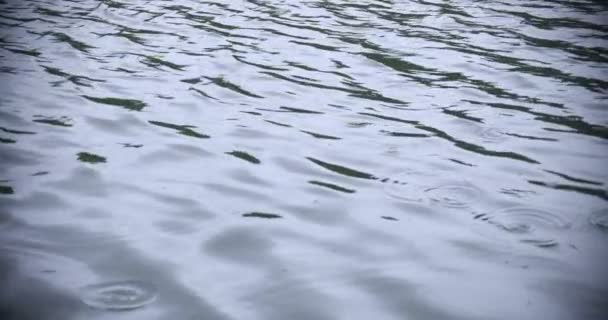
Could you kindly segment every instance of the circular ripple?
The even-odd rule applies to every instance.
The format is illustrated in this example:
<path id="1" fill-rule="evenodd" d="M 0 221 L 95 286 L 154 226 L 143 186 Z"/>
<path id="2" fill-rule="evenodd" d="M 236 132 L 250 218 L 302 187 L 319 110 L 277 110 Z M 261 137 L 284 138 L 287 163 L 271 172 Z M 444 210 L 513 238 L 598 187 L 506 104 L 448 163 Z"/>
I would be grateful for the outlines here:
<path id="1" fill-rule="evenodd" d="M 591 214 L 589 218 L 589 222 L 593 225 L 605 231 L 608 231 L 608 208 L 606 209 L 598 210 Z"/>
<path id="2" fill-rule="evenodd" d="M 157 296 L 157 290 L 152 284 L 140 281 L 133 280 L 129 281 L 122 281 L 103 283 L 84 287 L 81 292 L 81 300 L 86 304 L 94 308 L 110 310 L 128 310 L 142 307 L 154 301 Z"/>
<path id="3" fill-rule="evenodd" d="M 414 183 L 404 182 L 397 182 L 393 185 L 390 185 L 385 189 L 387 194 L 391 197 L 401 201 L 419 203 L 425 202 L 425 195 L 424 197 L 423 187 L 419 186 Z"/>
<path id="4" fill-rule="evenodd" d="M 490 127 L 489 128 L 485 128 L 481 129 L 478 133 L 484 142 L 495 143 L 499 143 L 504 141 L 508 138 L 507 137 L 504 133 L 504 132 L 496 128 Z"/>
<path id="5" fill-rule="evenodd" d="M 408 202 L 437 205 L 448 208 L 460 209 L 469 208 L 478 200 L 481 195 L 481 190 L 466 182 L 454 181 L 457 179 L 447 179 L 434 173 L 411 170 L 398 175 L 395 179 L 388 179 L 380 180 L 386 184 L 385 191 L 389 196 L 398 200 Z M 439 179 L 443 180 L 443 183 L 429 183 Z"/>
<path id="6" fill-rule="evenodd" d="M 487 215 L 487 221 L 509 232 L 524 234 L 531 233 L 538 229 L 564 229 L 570 225 L 557 215 L 538 209 L 523 207 L 515 207 L 494 212 L 493 214 Z"/>
<path id="7" fill-rule="evenodd" d="M 462 184 L 448 184 L 430 188 L 424 191 L 432 202 L 448 208 L 462 209 L 466 208 L 470 208 L 472 204 L 480 197 L 481 191 L 474 186 Z"/>
<path id="8" fill-rule="evenodd" d="M 511 234 L 521 242 L 526 243 L 540 247 L 552 247 L 558 245 L 558 241 L 555 238 L 555 232 L 569 227 L 569 224 L 557 215 L 543 210 L 533 208 L 521 207 L 515 207 L 497 211 L 491 214 L 483 215 L 483 220 Z"/>
<path id="9" fill-rule="evenodd" d="M 436 177 L 432 174 L 421 171 L 409 170 L 398 175 L 393 179 L 384 179 L 380 181 L 386 184 L 384 190 L 389 197 L 405 202 L 420 203 L 427 201 L 427 196 L 425 192 L 430 186 L 424 183 L 427 181 L 433 181 Z"/>

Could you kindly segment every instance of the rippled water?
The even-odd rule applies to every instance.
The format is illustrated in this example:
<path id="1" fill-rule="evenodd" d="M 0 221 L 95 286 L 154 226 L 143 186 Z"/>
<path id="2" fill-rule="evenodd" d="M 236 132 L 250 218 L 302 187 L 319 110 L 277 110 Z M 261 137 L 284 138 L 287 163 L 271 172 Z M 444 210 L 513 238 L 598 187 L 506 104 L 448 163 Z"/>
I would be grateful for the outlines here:
<path id="1" fill-rule="evenodd" d="M 0 314 L 3 319 L 605 319 L 608 314 L 608 72 L 608 6 L 602 1 L 389 1 L 283 1 L 0 0 Z"/>
<path id="2" fill-rule="evenodd" d="M 157 289 L 145 282 L 137 281 L 120 281 L 87 286 L 81 289 L 82 301 L 88 305 L 95 308 L 113 310 L 126 310 L 139 308 L 154 301 L 156 297 Z"/>

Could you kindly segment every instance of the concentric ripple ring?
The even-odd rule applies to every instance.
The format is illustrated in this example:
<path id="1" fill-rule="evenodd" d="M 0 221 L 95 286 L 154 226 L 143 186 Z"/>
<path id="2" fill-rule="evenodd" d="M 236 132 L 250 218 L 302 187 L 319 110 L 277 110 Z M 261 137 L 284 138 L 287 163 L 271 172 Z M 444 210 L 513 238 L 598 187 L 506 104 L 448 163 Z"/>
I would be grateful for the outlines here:
<path id="1" fill-rule="evenodd" d="M 109 282 L 86 286 L 81 289 L 81 300 L 86 304 L 94 308 L 109 310 L 129 310 L 142 307 L 154 301 L 158 294 L 156 287 L 146 282 L 134 280 L 123 281 Z"/>

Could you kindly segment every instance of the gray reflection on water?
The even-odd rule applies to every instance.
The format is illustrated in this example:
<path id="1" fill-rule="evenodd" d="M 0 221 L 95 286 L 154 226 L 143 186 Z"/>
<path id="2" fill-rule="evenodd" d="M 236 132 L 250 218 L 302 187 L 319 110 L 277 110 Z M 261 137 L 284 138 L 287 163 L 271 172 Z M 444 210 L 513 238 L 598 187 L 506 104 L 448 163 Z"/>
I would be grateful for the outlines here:
<path id="1" fill-rule="evenodd" d="M 608 8 L 603 1 L 357 1 L 239 1 L 0 0 L 0 276 L 5 284 L 0 290 L 0 314 L 3 319 L 156 319 L 399 319 L 406 318 L 505 319 L 600 319 L 608 313 L 605 298 L 608 282 L 607 218 L 608 202 L 607 24 Z M 82 289 L 118 283 L 139 284 L 141 288 L 155 288 L 155 300 L 146 295 L 133 311 L 99 310 L 83 304 Z M 118 286 L 106 299 L 137 300 L 138 291 Z"/>

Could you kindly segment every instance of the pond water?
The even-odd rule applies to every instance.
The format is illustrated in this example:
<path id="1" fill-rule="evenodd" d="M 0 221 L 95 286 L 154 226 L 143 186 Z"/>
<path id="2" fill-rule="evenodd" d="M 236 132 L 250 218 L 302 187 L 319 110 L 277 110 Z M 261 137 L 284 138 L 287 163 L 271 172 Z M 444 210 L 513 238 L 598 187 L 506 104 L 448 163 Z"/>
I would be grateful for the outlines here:
<path id="1" fill-rule="evenodd" d="M 0 0 L 0 315 L 5 319 L 606 319 L 608 315 L 608 7 L 603 1 L 337 0 L 146 1 L 142 0 L 24 1 Z"/>

